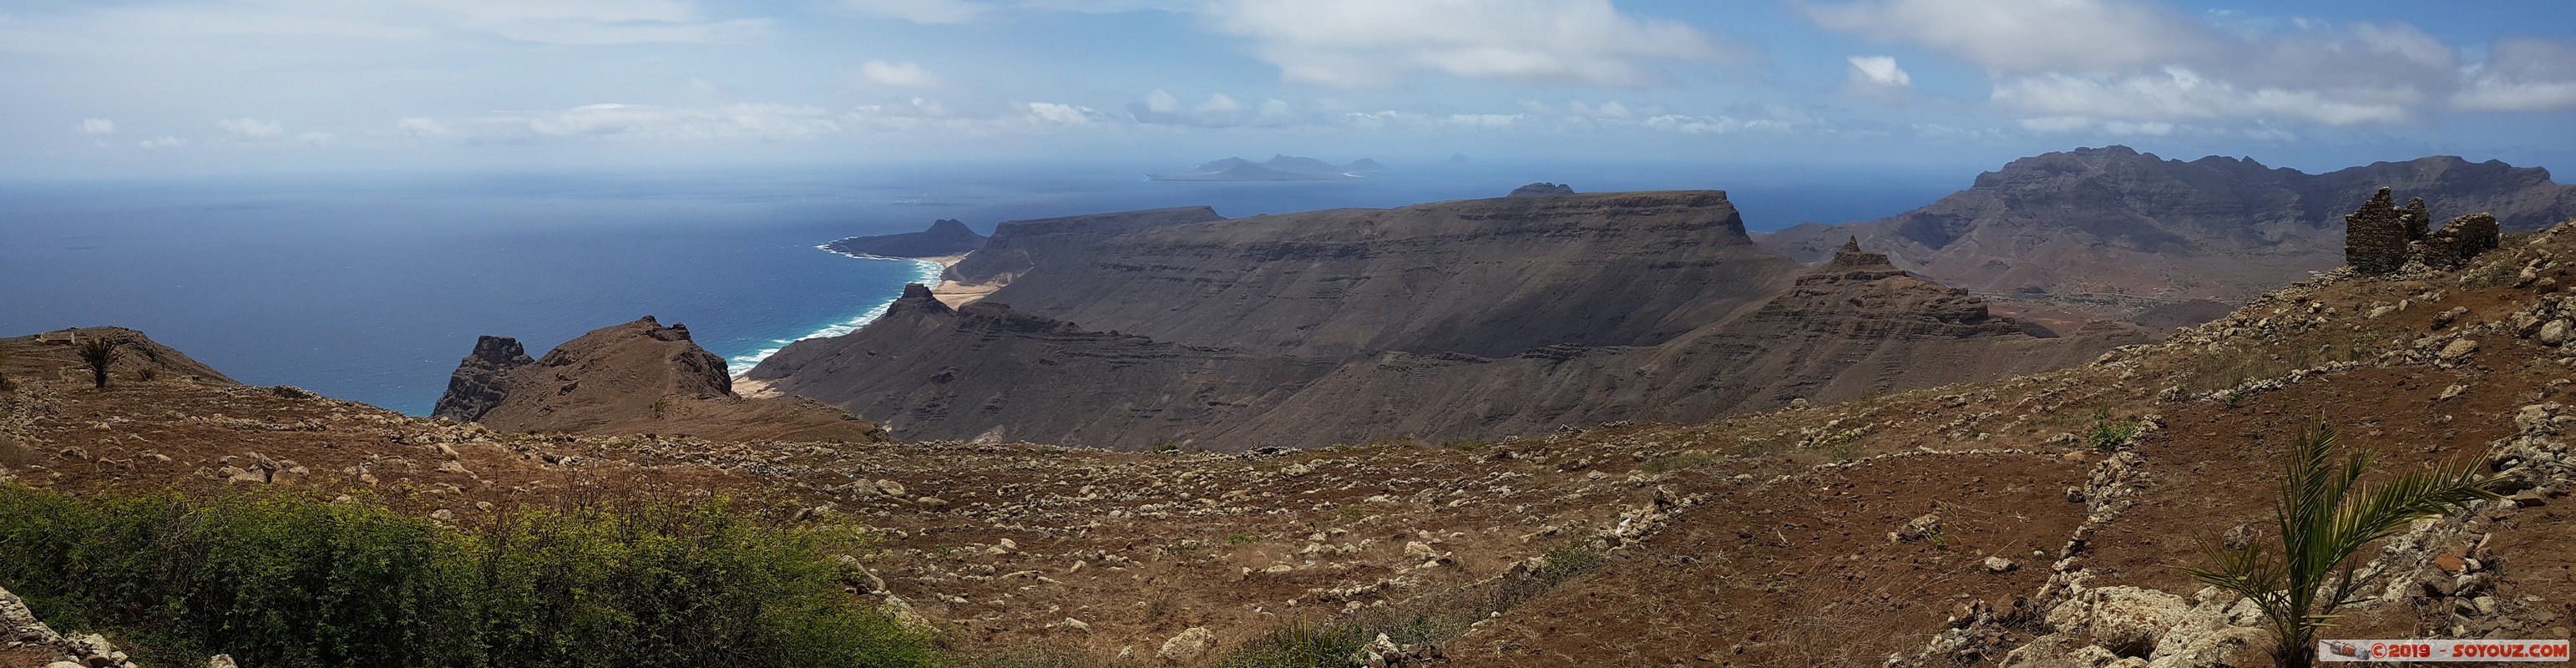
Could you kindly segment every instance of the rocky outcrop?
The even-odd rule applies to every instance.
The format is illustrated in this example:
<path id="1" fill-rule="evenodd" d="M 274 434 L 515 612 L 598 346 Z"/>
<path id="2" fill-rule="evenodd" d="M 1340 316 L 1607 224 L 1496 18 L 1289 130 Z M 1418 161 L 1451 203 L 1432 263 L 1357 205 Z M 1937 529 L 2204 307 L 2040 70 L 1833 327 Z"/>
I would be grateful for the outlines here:
<path id="1" fill-rule="evenodd" d="M 990 300 L 952 310 L 915 285 L 878 321 L 851 335 L 793 343 L 747 374 L 779 391 L 824 401 L 881 421 L 904 440 L 1019 440 L 1126 449 L 1184 442 L 1219 450 L 1318 445 L 1408 435 L 1429 440 L 1488 439 L 1619 420 L 1691 421 L 1781 405 L 1795 398 L 1831 400 L 2080 363 L 2115 345 L 2141 341 L 2132 331 L 2096 331 L 2062 339 L 2037 338 L 1963 291 L 1919 280 L 1854 246 L 1837 264 L 1809 271 L 1753 247 L 1721 193 L 1611 193 L 1263 217 L 1150 231 L 1105 242 L 1093 262 L 1013 284 Z M 1022 308 L 1023 295 L 1053 308 Z"/>
<path id="2" fill-rule="evenodd" d="M 1853 236 L 1890 254 L 1893 264 L 1932 280 L 2027 305 L 2064 310 L 2095 319 L 2119 319 L 2159 305 L 2198 299 L 2234 303 L 2341 264 L 2342 214 L 2384 185 L 2423 196 L 2417 227 L 2439 216 L 2490 211 L 2504 230 L 2530 230 L 2576 216 L 2576 186 L 2555 184 L 2546 170 L 2444 156 L 2358 167 L 2315 175 L 2241 159 L 2212 156 L 2183 163 L 2113 146 L 2034 156 L 1978 176 L 1973 186 L 1922 208 L 1879 220 L 1831 225 L 1805 224 L 1756 237 L 1765 246 L 1807 263 L 1829 259 L 1840 240 Z"/>
<path id="3" fill-rule="evenodd" d="M 46 667 L 69 666 L 73 668 L 137 668 L 125 652 L 119 651 L 102 636 L 95 634 L 72 636 L 61 635 L 36 618 L 21 599 L 5 589 L 0 589 L 0 650 L 13 659 L 53 660 Z M 224 664 L 230 664 L 230 657 L 224 657 Z"/>
<path id="4" fill-rule="evenodd" d="M 435 405 L 432 417 L 468 422 L 478 421 L 503 401 L 505 381 L 511 372 L 535 362 L 515 338 L 486 335 L 479 337 L 474 350 L 467 355 L 452 374 L 448 388 Z"/>
<path id="5" fill-rule="evenodd" d="M 486 336 L 479 340 L 475 352 L 464 360 L 440 403 L 442 417 L 470 420 L 498 430 L 587 434 L 648 434 L 748 440 L 793 438 L 803 440 L 865 442 L 883 439 L 882 431 L 841 411 L 802 399 L 746 399 L 734 393 L 724 360 L 694 344 L 685 325 L 664 326 L 650 315 L 636 321 L 596 330 L 558 346 L 530 364 L 514 339 Z"/>
<path id="6" fill-rule="evenodd" d="M 928 229 L 918 232 L 844 238 L 824 245 L 825 249 L 844 254 L 896 258 L 931 258 L 966 254 L 981 248 L 987 237 L 973 231 L 960 221 L 952 219 L 941 219 L 933 222 Z"/>
<path id="7" fill-rule="evenodd" d="M 1540 182 L 1521 186 L 1508 193 L 1506 197 L 1539 197 L 1576 194 L 1570 185 Z"/>

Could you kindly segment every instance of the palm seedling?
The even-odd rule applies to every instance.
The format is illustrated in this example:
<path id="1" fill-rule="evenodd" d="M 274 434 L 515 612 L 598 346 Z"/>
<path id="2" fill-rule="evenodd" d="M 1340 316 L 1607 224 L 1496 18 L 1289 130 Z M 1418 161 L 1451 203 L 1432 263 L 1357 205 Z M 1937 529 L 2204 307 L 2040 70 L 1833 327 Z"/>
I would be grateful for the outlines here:
<path id="1" fill-rule="evenodd" d="M 2276 507 L 2278 547 L 2251 540 L 2240 547 L 2207 547 L 2207 564 L 2179 568 L 2195 579 L 2251 599 L 2259 608 L 2277 644 L 2272 652 L 2276 664 L 2284 668 L 2310 668 L 2315 660 L 2316 633 L 2331 625 L 2341 607 L 2367 599 L 2367 584 L 2355 574 L 2354 556 L 2369 544 L 2393 536 L 2418 519 L 2442 514 L 2497 495 L 2486 487 L 2474 461 L 2410 472 L 2376 485 L 2356 485 L 2373 458 L 2369 451 L 2355 452 L 2336 465 L 2333 429 L 2320 419 L 2290 448 L 2285 465 L 2285 478 Z"/>
<path id="2" fill-rule="evenodd" d="M 84 339 L 79 345 L 76 351 L 83 367 L 91 372 L 96 388 L 103 389 L 108 386 L 110 370 L 122 354 L 117 341 L 104 337 L 91 336 Z"/>

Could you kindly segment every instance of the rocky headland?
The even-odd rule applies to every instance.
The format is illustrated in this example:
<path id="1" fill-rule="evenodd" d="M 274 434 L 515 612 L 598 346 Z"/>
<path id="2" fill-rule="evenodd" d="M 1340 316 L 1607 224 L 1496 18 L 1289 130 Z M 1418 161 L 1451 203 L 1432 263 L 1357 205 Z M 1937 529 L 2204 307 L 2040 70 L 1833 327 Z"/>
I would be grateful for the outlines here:
<path id="1" fill-rule="evenodd" d="M 925 288 L 908 290 L 884 318 L 851 335 L 793 343 L 745 375 L 778 392 L 817 399 L 881 421 L 902 439 L 1027 440 L 1126 449 L 1174 443 L 1225 450 L 1318 445 L 1400 436 L 1433 441 L 1486 440 L 1617 420 L 1690 421 L 1804 400 L 1821 401 L 2036 370 L 2080 361 L 2139 337 L 2118 327 L 2065 337 L 1988 315 L 1979 298 L 1912 277 L 1858 250 L 1846 263 L 1812 270 L 1754 245 L 1722 191 L 1571 194 L 1550 186 L 1546 195 L 1220 219 L 1075 235 L 1045 251 L 983 259 L 1015 232 L 1065 225 L 1008 223 L 950 274 L 1010 276 L 1010 282 L 977 304 L 951 310 Z M 1167 211 L 1094 217 L 1120 221 L 1170 217 Z"/>
<path id="2" fill-rule="evenodd" d="M 649 315 L 632 322 L 598 329 L 555 347 L 542 358 L 530 360 L 516 339 L 483 335 L 457 368 L 432 417 L 480 424 L 503 431 L 585 434 L 646 434 L 742 440 L 773 439 L 844 442 L 874 442 L 886 439 L 881 429 L 844 412 L 801 398 L 746 398 L 736 394 L 724 360 L 696 345 L 683 324 L 665 326 Z"/>

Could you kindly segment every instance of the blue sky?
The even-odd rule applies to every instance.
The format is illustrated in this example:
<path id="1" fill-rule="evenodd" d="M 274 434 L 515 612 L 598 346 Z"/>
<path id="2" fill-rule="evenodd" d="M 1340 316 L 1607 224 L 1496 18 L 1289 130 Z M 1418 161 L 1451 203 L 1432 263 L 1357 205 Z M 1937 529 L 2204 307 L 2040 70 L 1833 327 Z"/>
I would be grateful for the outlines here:
<path id="1" fill-rule="evenodd" d="M 2221 153 L 2314 170 L 2439 153 L 2557 167 L 2576 165 L 2576 2 L 2213 3 L 2147 0 L 740 0 L 12 0 L 0 5 L 0 154 L 0 175 L 23 177 L 401 170 L 501 170 L 1006 160 L 1195 162 L 1231 154 L 1422 159 L 1465 153 L 1484 159 L 1993 166 L 2012 156 L 2117 142 L 2179 158 Z"/>

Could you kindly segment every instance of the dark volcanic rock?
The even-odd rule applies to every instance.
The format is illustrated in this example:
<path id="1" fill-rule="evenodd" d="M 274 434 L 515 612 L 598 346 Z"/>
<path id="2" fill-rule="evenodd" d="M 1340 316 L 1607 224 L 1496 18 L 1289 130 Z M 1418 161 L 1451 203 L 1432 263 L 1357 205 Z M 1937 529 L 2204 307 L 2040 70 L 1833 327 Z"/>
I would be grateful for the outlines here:
<path id="1" fill-rule="evenodd" d="M 483 336 L 451 381 L 450 393 L 439 402 L 441 418 L 474 414 L 473 420 L 499 430 L 588 434 L 649 434 L 743 440 L 778 439 L 869 442 L 882 439 L 882 431 L 837 409 L 800 399 L 746 399 L 735 394 L 723 359 L 694 344 L 685 325 L 664 326 L 649 315 L 636 321 L 596 330 L 562 344 L 531 364 L 513 339 Z"/>
<path id="2" fill-rule="evenodd" d="M 1576 194 L 1570 185 L 1541 182 L 1521 186 L 1508 193 L 1506 197 L 1539 197 Z"/>
<path id="3" fill-rule="evenodd" d="M 1749 242 L 1736 209 L 1719 191 L 1670 191 L 1451 201 L 1386 209 L 1338 209 L 1153 228 L 1107 239 L 1076 261 L 1053 263 L 987 297 L 1030 313 L 1175 343 L 1314 357 L 1334 357 L 1366 351 L 1457 352 L 1494 358 L 1557 343 L 1598 346 L 1654 344 L 1718 319 L 1786 284 L 1801 269 Z"/>
<path id="4" fill-rule="evenodd" d="M 961 222 L 953 219 L 935 220 L 927 230 L 917 232 L 845 238 L 826 244 L 826 248 L 840 253 L 895 258 L 931 258 L 969 253 L 984 246 L 986 237 L 974 232 Z"/>
<path id="5" fill-rule="evenodd" d="M 2042 340 L 1960 291 L 1919 280 L 1854 247 L 1834 266 L 1809 270 L 1751 245 L 1722 192 L 1597 194 L 1437 203 L 1390 210 L 1322 211 L 1147 230 L 1102 242 L 1084 262 L 1049 266 L 977 303 L 952 311 L 915 286 L 878 321 L 851 335 L 793 343 L 747 375 L 780 391 L 820 399 L 882 421 L 905 439 L 1006 439 L 1127 448 L 1182 441 L 1226 451 L 1272 445 L 1308 446 L 1407 435 L 1429 439 L 1490 438 L 1621 419 L 1692 420 L 1779 405 L 1794 397 L 1829 400 L 2078 363 L 2136 337 L 2100 333 Z"/>
<path id="6" fill-rule="evenodd" d="M 506 380 L 511 371 L 535 362 L 525 353 L 521 344 L 513 338 L 486 335 L 479 338 L 475 347 L 452 374 L 448 388 L 437 402 L 431 416 L 465 422 L 476 422 L 500 404 L 504 397 Z"/>
<path id="7" fill-rule="evenodd" d="M 1115 236 L 1159 227 L 1225 220 L 1210 207 L 1197 206 L 1005 222 L 998 225 L 982 247 L 946 271 L 946 278 L 969 284 L 1006 283 L 1018 276 L 1051 264 L 1080 262 L 1096 244 Z"/>
<path id="8" fill-rule="evenodd" d="M 2527 230 L 2576 217 L 2576 186 L 2554 184 L 2546 170 L 2443 156 L 2357 167 L 2316 175 L 2216 155 L 2184 163 L 2114 146 L 2032 156 L 1978 176 L 1973 186 L 1923 208 L 1880 220 L 1834 225 L 1804 224 L 1757 237 L 1765 246 L 1806 262 L 1822 261 L 1850 235 L 1889 253 L 1896 265 L 1941 282 L 1986 294 L 2045 293 L 2060 307 L 2110 299 L 2134 309 L 2197 298 L 2233 303 L 2343 263 L 2343 214 L 2383 186 L 2423 196 L 2423 219 L 2490 211 L 2507 230 Z"/>

